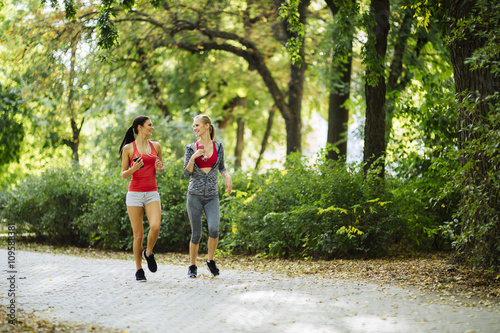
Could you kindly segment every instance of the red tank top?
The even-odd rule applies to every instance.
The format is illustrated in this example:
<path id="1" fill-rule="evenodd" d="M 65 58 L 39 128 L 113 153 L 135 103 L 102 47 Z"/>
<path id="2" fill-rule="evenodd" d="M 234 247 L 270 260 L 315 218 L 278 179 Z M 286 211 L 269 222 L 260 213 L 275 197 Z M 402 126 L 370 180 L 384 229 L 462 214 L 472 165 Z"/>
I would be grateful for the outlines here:
<path id="1" fill-rule="evenodd" d="M 206 158 L 200 157 L 196 158 L 196 162 L 199 168 L 212 168 L 215 164 L 217 160 L 217 152 L 216 148 L 215 141 L 213 141 L 213 152 L 211 157 L 210 158 Z M 196 147 L 198 150 L 198 142 L 196 142 Z"/>
<path id="2" fill-rule="evenodd" d="M 158 190 L 156 179 L 156 171 L 155 164 L 157 157 L 157 153 L 152 142 L 148 140 L 148 142 L 151 148 L 151 154 L 140 154 L 137 148 L 136 142 L 134 140 L 133 145 L 134 151 L 132 160 L 130 162 L 130 166 L 133 166 L 133 159 L 137 157 L 141 157 L 144 163 L 144 167 L 134 172 L 127 191 L 134 192 L 149 192 Z"/>

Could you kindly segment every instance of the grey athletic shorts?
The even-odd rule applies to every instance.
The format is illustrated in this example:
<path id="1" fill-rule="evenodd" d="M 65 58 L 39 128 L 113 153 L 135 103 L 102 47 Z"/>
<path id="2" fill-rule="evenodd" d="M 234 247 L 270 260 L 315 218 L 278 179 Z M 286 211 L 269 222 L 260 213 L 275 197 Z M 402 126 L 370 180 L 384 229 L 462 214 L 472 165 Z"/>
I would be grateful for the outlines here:
<path id="1" fill-rule="evenodd" d="M 127 192 L 126 199 L 126 205 L 129 206 L 140 207 L 144 207 L 151 202 L 160 201 L 159 191 L 152 191 L 150 192 Z"/>

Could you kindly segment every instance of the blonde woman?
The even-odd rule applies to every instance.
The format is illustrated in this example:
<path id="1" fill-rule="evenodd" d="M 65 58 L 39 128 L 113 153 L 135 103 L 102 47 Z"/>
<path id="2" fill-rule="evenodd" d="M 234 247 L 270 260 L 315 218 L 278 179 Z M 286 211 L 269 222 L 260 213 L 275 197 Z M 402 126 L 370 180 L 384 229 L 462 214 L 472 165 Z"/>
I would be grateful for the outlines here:
<path id="1" fill-rule="evenodd" d="M 207 266 L 214 277 L 220 274 L 214 259 L 215 252 L 219 237 L 220 212 L 218 186 L 218 171 L 225 179 L 225 189 L 230 195 L 232 188 L 232 180 L 225 167 L 224 160 L 224 153 L 222 144 L 214 141 L 215 135 L 215 129 L 208 115 L 197 115 L 193 121 L 193 130 L 198 140 L 186 146 L 184 169 L 185 178 L 190 178 L 187 196 L 187 209 L 192 231 L 189 247 L 190 257 L 190 265 L 188 271 L 188 276 L 193 278 L 197 277 L 197 268 L 196 263 L 202 231 L 202 215 L 204 211 L 208 225 L 208 255 Z"/>
<path id="2" fill-rule="evenodd" d="M 164 168 L 160 144 L 147 139 L 152 135 L 154 128 L 150 118 L 145 116 L 136 117 L 132 125 L 128 130 L 120 147 L 120 153 L 122 160 L 122 176 L 125 180 L 132 176 L 128 189 L 126 200 L 127 209 L 131 223 L 134 238 L 133 245 L 133 251 L 136 264 L 136 280 L 145 283 L 146 279 L 142 264 L 142 256 L 143 254 L 151 272 L 157 272 L 157 265 L 153 253 L 153 249 L 159 235 L 161 219 L 161 207 L 156 178 L 156 172 L 164 172 Z M 143 250 L 143 218 L 145 210 L 150 226 L 147 241 L 147 248 Z"/>

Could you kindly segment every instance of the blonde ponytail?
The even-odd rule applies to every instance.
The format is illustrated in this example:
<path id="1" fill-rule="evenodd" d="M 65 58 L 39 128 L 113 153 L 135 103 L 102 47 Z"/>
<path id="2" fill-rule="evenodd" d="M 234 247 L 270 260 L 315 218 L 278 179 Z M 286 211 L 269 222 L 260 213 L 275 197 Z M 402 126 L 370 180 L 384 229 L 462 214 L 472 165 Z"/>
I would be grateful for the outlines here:
<path id="1" fill-rule="evenodd" d="M 212 141 L 214 140 L 215 136 L 215 128 L 211 123 L 209 128 L 210 130 L 210 137 Z"/>

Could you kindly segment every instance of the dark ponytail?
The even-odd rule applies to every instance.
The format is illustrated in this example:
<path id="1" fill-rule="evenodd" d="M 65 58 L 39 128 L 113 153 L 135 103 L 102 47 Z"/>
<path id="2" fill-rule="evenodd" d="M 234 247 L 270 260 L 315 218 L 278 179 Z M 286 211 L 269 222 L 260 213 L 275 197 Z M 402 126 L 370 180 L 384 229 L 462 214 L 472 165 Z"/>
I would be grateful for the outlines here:
<path id="1" fill-rule="evenodd" d="M 139 125 L 143 126 L 145 122 L 150 118 L 146 116 L 140 116 L 136 118 L 135 118 L 133 122 L 132 126 L 129 127 L 121 144 L 119 151 L 120 157 L 122 156 L 123 149 L 125 145 L 135 141 L 135 137 L 134 134 L 138 134 L 138 127 Z"/>

